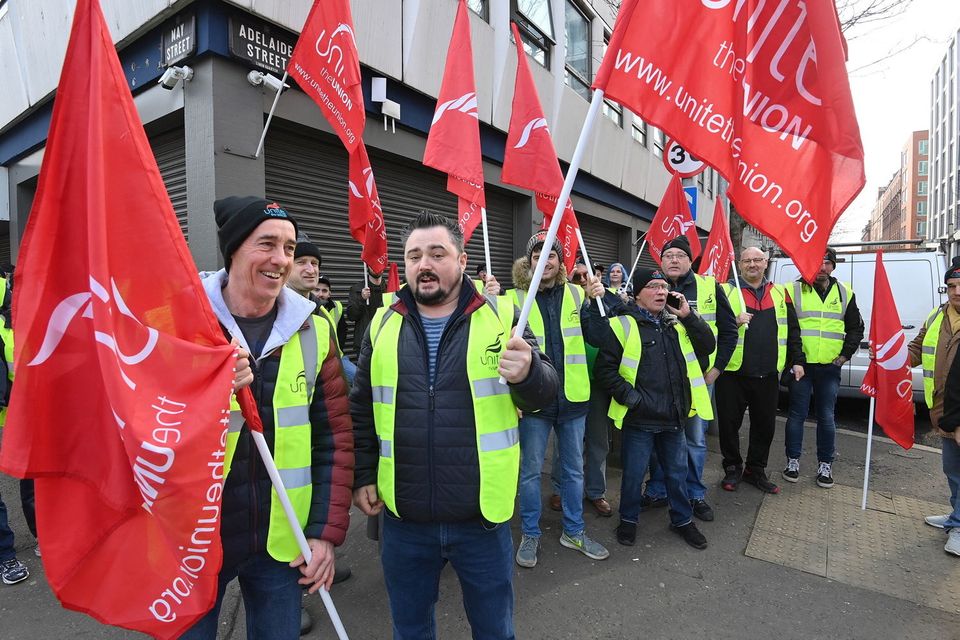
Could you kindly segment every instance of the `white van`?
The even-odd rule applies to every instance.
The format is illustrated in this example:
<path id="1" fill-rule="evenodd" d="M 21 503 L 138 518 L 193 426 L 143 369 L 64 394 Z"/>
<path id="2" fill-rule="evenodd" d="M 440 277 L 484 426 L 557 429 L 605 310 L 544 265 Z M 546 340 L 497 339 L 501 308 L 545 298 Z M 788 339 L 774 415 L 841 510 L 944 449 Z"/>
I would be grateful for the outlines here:
<path id="1" fill-rule="evenodd" d="M 932 309 L 945 302 L 946 289 L 943 283 L 946 270 L 946 258 L 944 254 L 933 249 L 884 251 L 883 260 L 904 332 L 908 341 L 915 337 Z M 832 275 L 841 281 L 851 285 L 865 325 L 865 333 L 859 349 L 843 368 L 839 395 L 846 397 L 866 397 L 859 390 L 869 363 L 868 341 L 870 330 L 876 257 L 876 251 L 842 253 L 838 251 L 836 268 Z M 767 277 L 775 283 L 790 284 L 800 276 L 792 260 L 786 257 L 771 257 Z M 923 402 L 923 380 L 921 367 L 913 369 L 914 402 Z"/>

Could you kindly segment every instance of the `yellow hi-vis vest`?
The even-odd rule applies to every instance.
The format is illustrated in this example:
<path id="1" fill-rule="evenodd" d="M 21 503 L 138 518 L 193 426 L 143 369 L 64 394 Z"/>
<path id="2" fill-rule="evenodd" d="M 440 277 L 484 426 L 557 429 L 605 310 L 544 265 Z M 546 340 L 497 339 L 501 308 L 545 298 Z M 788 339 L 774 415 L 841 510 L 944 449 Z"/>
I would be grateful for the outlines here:
<path id="1" fill-rule="evenodd" d="M 337 345 L 338 355 L 342 357 L 343 353 L 339 345 L 339 339 L 337 333 L 337 328 L 340 320 L 343 314 L 343 307 L 342 302 L 334 301 L 334 309 L 332 310 L 328 309 L 322 305 L 319 307 L 320 311 L 330 323 L 332 331 L 332 336 L 335 344 Z"/>
<path id="2" fill-rule="evenodd" d="M 849 284 L 837 281 L 835 287 L 831 287 L 825 298 L 821 299 L 815 288 L 800 281 L 794 281 L 792 292 L 792 298 L 799 322 L 803 350 L 808 364 L 829 364 L 840 355 L 845 337 L 844 316 L 851 296 Z"/>
<path id="3" fill-rule="evenodd" d="M 786 351 L 788 327 L 786 304 L 786 293 L 782 285 L 773 284 L 770 290 L 770 295 L 773 301 L 777 325 L 777 371 L 781 372 L 784 368 L 786 361 Z M 748 325 L 740 325 L 738 329 L 738 339 L 736 347 L 724 371 L 738 371 L 742 365 L 744 349 L 744 338 Z M 735 317 L 745 311 L 741 306 L 741 298 L 735 286 L 725 282 L 721 287 L 728 298 Z"/>
<path id="4" fill-rule="evenodd" d="M 498 360 L 511 334 L 514 314 L 513 304 L 503 298 L 487 298 L 485 304 L 470 315 L 465 372 L 471 388 L 480 476 L 479 502 L 482 516 L 492 523 L 506 522 L 512 517 L 518 482 L 520 453 L 517 411 L 508 386 L 499 382 Z M 390 512 L 402 518 L 397 508 L 395 488 L 396 450 L 395 443 L 397 386 L 399 371 L 398 352 L 403 316 L 390 308 L 380 308 L 371 322 L 371 344 L 373 348 L 370 364 L 372 396 L 375 427 L 380 444 L 377 486 L 379 495 Z"/>
<path id="5" fill-rule="evenodd" d="M 679 339 L 680 348 L 686 362 L 686 373 L 690 385 L 692 402 L 690 416 L 699 414 L 704 420 L 712 420 L 714 416 L 711 399 L 694 349 L 685 328 L 679 322 L 674 325 Z M 623 348 L 623 353 L 619 367 L 619 375 L 635 387 L 642 353 L 642 344 L 638 324 L 632 316 L 624 315 L 610 319 L 610 326 Z M 626 406 L 611 398 L 608 414 L 617 428 L 622 428 L 623 420 L 628 410 Z"/>
<path id="6" fill-rule="evenodd" d="M 718 303 L 716 295 L 717 285 L 716 279 L 711 276 L 703 276 L 698 274 L 694 274 L 697 292 L 696 305 L 697 312 L 700 316 L 710 327 L 715 338 L 718 336 L 717 322 L 717 309 Z M 717 350 L 716 346 L 708 358 L 708 369 L 713 368 L 716 356 Z"/>
<path id="7" fill-rule="evenodd" d="M 589 400 L 590 386 L 585 345 L 580 320 L 580 310 L 584 297 L 583 288 L 567 282 L 563 294 L 560 315 L 560 326 L 563 338 L 564 356 L 564 395 L 569 402 L 584 402 Z M 545 327 L 538 305 L 534 300 L 528 319 L 528 325 L 536 337 L 541 350 L 546 354 Z M 507 293 L 519 311 L 523 305 L 528 291 L 520 289 L 510 289 Z"/>
<path id="8" fill-rule="evenodd" d="M 281 347 L 279 369 L 273 396 L 274 440 L 273 457 L 301 527 L 306 525 L 312 497 L 312 456 L 311 427 L 309 411 L 321 365 L 328 354 L 331 335 L 328 323 L 310 315 L 306 329 L 301 329 L 296 336 Z M 291 530 L 276 492 L 272 489 L 267 545 L 267 551 L 277 561 L 288 562 L 299 556 L 300 550 Z M 235 395 L 232 399 L 225 455 L 225 474 L 228 474 L 244 422 Z"/>
<path id="9" fill-rule="evenodd" d="M 946 307 L 942 306 L 932 310 L 925 322 L 926 332 L 922 341 L 921 356 L 921 362 L 923 370 L 924 398 L 928 408 L 932 408 L 934 403 L 935 378 L 934 380 L 937 355 L 937 347 L 942 324 L 945 315 L 943 311 Z"/>

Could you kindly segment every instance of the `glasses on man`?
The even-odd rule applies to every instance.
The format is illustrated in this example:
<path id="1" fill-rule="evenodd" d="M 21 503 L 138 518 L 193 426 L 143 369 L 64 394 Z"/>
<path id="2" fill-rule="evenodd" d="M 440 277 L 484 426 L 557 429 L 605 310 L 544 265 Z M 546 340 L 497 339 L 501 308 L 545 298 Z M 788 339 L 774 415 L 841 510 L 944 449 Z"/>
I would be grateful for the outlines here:
<path id="1" fill-rule="evenodd" d="M 644 288 L 645 290 L 656 291 L 669 291 L 669 286 L 664 283 L 649 283 Z"/>
<path id="2" fill-rule="evenodd" d="M 765 258 L 745 258 L 741 259 L 741 263 L 746 265 L 753 264 L 762 264 L 768 260 Z"/>
<path id="3" fill-rule="evenodd" d="M 686 253 L 681 251 L 679 252 L 665 253 L 661 255 L 661 260 L 674 261 L 678 261 L 688 257 Z"/>

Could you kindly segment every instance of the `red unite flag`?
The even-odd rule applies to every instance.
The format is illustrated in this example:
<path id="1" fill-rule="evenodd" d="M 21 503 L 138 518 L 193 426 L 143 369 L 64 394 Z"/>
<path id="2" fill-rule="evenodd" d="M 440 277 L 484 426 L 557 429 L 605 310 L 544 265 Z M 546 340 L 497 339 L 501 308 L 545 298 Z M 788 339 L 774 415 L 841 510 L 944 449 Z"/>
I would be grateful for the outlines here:
<path id="1" fill-rule="evenodd" d="M 361 74 L 349 0 L 315 0 L 287 66 L 287 71 L 316 103 L 349 152 L 353 152 L 361 142 L 365 123 L 365 108 L 361 85 Z"/>
<path id="2" fill-rule="evenodd" d="M 397 292 L 400 288 L 400 280 L 398 266 L 396 262 L 391 261 L 389 264 L 389 269 L 385 292 L 390 293 Z"/>
<path id="3" fill-rule="evenodd" d="M 913 384 L 908 351 L 908 341 L 905 336 L 883 263 L 882 252 L 878 252 L 876 262 L 873 305 L 871 315 L 870 340 L 875 356 L 871 361 L 861 387 L 863 393 L 875 399 L 875 422 L 881 426 L 886 434 L 904 449 L 910 449 L 914 443 L 914 425 Z"/>
<path id="4" fill-rule="evenodd" d="M 225 447 L 235 358 L 208 303 L 146 137 L 97 0 L 78 0 L 57 93 L 35 202 L 28 221 L 18 267 L 13 309 L 16 332 L 16 375 L 0 459 L 3 472 L 36 479 L 36 514 L 47 580 L 64 607 L 89 614 L 97 620 L 163 638 L 176 637 L 210 609 L 215 600 L 222 558 L 219 533 Z"/>
<path id="5" fill-rule="evenodd" d="M 423 164 L 448 174 L 447 190 L 458 196 L 458 218 L 466 243 L 480 222 L 485 204 L 484 181 L 481 155 L 476 88 L 474 78 L 468 9 L 465 0 L 459 0 L 454 26 L 447 54 L 446 65 L 437 103 L 424 153 Z"/>
<path id="6" fill-rule="evenodd" d="M 731 265 L 735 258 L 732 240 L 730 234 L 729 227 L 721 200 L 718 196 L 715 205 L 715 210 L 711 230 L 704 253 L 704 258 L 701 263 L 700 275 L 713 276 L 717 281 L 722 283 L 728 280 Z"/>
<path id="7" fill-rule="evenodd" d="M 387 264 L 387 239 L 384 218 L 371 164 L 364 144 L 361 139 L 356 149 L 349 154 L 349 192 L 348 205 L 350 234 L 362 245 L 361 260 L 368 265 L 373 273 L 382 273 Z"/>
<path id="8" fill-rule="evenodd" d="M 661 201 L 660 205 L 651 223 L 646 240 L 652 256 L 659 266 L 661 262 L 661 254 L 663 245 L 669 241 L 681 235 L 685 235 L 690 243 L 693 260 L 701 253 L 701 245 L 681 181 L 678 174 L 674 173 Z"/>
<path id="9" fill-rule="evenodd" d="M 784 248 L 807 281 L 812 281 L 820 266 L 831 231 L 839 217 L 864 186 L 864 153 L 845 68 L 844 44 L 833 0 L 806 0 L 802 2 L 748 2 L 728 0 L 625 0 L 621 5 L 613 35 L 593 86 L 679 141 L 684 148 L 717 169 L 729 181 L 729 197 L 745 219 Z"/>
<path id="10" fill-rule="evenodd" d="M 543 228 L 547 228 L 553 216 L 563 185 L 564 179 L 528 64 L 517 27 L 514 23 L 512 27 L 517 49 L 518 62 L 511 118 L 504 157 L 502 172 L 503 182 L 535 191 L 537 207 L 544 215 Z M 571 202 L 567 200 L 557 238 L 564 250 L 563 260 L 568 273 L 572 273 L 579 244 L 577 236 L 578 223 Z"/>

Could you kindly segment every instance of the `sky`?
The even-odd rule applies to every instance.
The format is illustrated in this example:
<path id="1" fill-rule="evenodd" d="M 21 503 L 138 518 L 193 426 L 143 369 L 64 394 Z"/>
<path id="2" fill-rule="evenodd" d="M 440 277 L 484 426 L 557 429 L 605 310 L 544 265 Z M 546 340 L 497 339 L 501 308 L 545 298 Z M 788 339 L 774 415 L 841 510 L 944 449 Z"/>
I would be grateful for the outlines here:
<path id="1" fill-rule="evenodd" d="M 860 239 L 862 229 L 868 220 L 879 188 L 886 185 L 900 165 L 900 153 L 911 132 L 930 128 L 930 82 L 936 69 L 946 52 L 950 38 L 960 27 L 960 3 L 956 0 L 915 0 L 903 15 L 870 27 L 855 28 L 846 33 L 849 54 L 848 67 L 850 83 L 865 153 L 866 186 L 838 222 L 831 237 L 835 241 L 855 241 Z M 871 66 L 867 66 L 916 39 L 922 38 L 907 50 Z"/>

